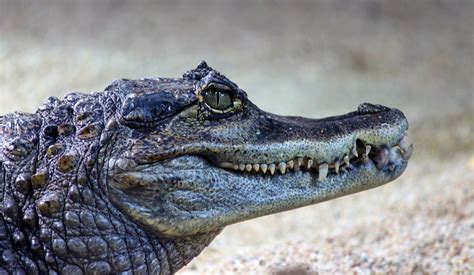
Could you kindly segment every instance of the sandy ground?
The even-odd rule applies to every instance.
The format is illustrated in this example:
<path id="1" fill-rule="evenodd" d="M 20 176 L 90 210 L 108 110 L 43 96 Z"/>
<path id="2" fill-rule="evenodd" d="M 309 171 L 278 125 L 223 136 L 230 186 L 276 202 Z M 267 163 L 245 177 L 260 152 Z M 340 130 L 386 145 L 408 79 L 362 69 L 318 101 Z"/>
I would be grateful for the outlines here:
<path id="1" fill-rule="evenodd" d="M 378 103 L 402 109 L 411 122 L 411 137 L 416 147 L 415 154 L 405 174 L 397 181 L 381 188 L 314 206 L 250 221 L 228 227 L 203 254 L 189 265 L 181 274 L 256 273 L 260 274 L 407 273 L 474 273 L 474 267 L 474 64 L 474 1 L 411 1 L 407 0 L 315 1 L 296 0 L 292 1 L 216 1 L 52 1 L 0 0 L 0 114 L 17 110 L 32 111 L 49 95 L 61 96 L 72 91 L 100 91 L 114 79 L 153 76 L 177 76 L 204 59 L 238 83 L 261 108 L 274 113 L 319 117 L 353 111 L 360 102 Z"/>

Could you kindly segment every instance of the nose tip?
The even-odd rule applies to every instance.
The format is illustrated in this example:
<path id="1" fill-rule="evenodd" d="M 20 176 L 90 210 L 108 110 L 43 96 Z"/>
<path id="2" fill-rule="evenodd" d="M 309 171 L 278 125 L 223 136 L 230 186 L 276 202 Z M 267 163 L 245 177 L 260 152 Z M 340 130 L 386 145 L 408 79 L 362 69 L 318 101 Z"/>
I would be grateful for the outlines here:
<path id="1" fill-rule="evenodd" d="M 359 114 L 370 114 L 382 112 L 390 111 L 391 109 L 382 105 L 373 104 L 369 103 L 363 103 L 359 105 L 358 110 L 357 110 Z"/>

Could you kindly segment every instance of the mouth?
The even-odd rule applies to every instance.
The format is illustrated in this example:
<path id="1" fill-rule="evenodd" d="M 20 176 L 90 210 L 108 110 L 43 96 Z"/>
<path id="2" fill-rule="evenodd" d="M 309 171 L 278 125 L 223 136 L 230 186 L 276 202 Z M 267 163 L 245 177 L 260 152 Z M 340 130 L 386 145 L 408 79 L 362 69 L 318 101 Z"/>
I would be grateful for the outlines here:
<path id="1" fill-rule="evenodd" d="M 268 176 L 277 176 L 297 172 L 305 172 L 317 177 L 321 182 L 325 181 L 328 177 L 334 177 L 353 169 L 358 169 L 364 164 L 373 163 L 378 170 L 387 170 L 391 172 L 396 169 L 396 164 L 401 160 L 408 161 L 413 153 L 413 145 L 408 145 L 404 137 L 392 146 L 386 144 L 380 145 L 370 145 L 359 139 L 358 138 L 348 153 L 338 156 L 332 163 L 322 163 L 318 162 L 317 157 L 305 156 L 300 156 L 292 158 L 286 161 L 259 163 L 235 163 L 224 161 L 213 164 L 216 166 L 231 171 L 244 174 L 250 174 Z"/>

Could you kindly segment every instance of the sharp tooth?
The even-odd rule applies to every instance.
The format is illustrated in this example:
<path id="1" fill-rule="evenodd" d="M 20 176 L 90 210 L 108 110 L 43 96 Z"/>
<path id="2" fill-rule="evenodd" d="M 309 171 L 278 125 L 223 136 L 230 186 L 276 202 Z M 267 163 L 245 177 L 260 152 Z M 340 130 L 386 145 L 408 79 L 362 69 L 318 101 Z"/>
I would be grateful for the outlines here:
<path id="1" fill-rule="evenodd" d="M 356 157 L 358 157 L 358 154 L 357 149 L 355 144 L 352 150 L 352 154 Z"/>
<path id="2" fill-rule="evenodd" d="M 264 174 L 267 172 L 268 166 L 267 164 L 264 164 L 260 165 L 260 166 L 263 173 Z"/>
<path id="3" fill-rule="evenodd" d="M 307 163 L 307 169 L 309 170 L 312 166 L 314 162 L 312 159 L 309 159 Z"/>
<path id="4" fill-rule="evenodd" d="M 302 167 L 303 165 L 304 159 L 302 158 L 298 158 L 297 161 L 297 167 Z"/>
<path id="5" fill-rule="evenodd" d="M 414 149 L 414 145 L 412 144 L 406 148 L 405 152 L 402 154 L 402 158 L 405 160 L 409 160 L 411 157 Z"/>
<path id="6" fill-rule="evenodd" d="M 251 171 L 253 167 L 251 164 L 247 164 L 246 166 L 246 170 L 247 172 L 251 172 Z"/>
<path id="7" fill-rule="evenodd" d="M 268 168 L 272 176 L 273 175 L 275 174 L 275 170 L 276 168 L 275 163 L 274 165 L 273 163 L 269 165 Z"/>
<path id="8" fill-rule="evenodd" d="M 287 163 L 289 169 L 293 169 L 294 167 L 294 162 L 295 161 L 291 160 Z"/>
<path id="9" fill-rule="evenodd" d="M 338 161 L 336 161 L 334 165 L 335 170 L 336 174 L 340 174 L 339 173 L 340 162 Z"/>
<path id="10" fill-rule="evenodd" d="M 328 174 L 329 167 L 330 166 L 326 163 L 319 165 L 319 181 L 321 181 L 321 182 L 325 180 L 326 179 Z"/>
<path id="11" fill-rule="evenodd" d="M 246 167 L 246 165 L 244 164 L 240 164 L 239 166 L 239 170 L 244 171 Z"/>
<path id="12" fill-rule="evenodd" d="M 371 146 L 369 145 L 367 145 L 365 149 L 366 149 L 366 150 L 363 156 L 362 155 L 362 159 L 363 163 L 367 163 L 369 160 L 368 154 L 369 154 L 371 150 Z"/>
<path id="13" fill-rule="evenodd" d="M 282 162 L 283 163 L 279 163 L 278 169 L 280 170 L 281 174 L 285 174 L 286 172 L 287 167 L 286 163 Z"/>
<path id="14" fill-rule="evenodd" d="M 259 164 L 255 164 L 253 165 L 253 169 L 255 172 L 259 172 L 260 168 L 260 165 Z"/>
<path id="15" fill-rule="evenodd" d="M 349 167 L 350 165 L 350 159 L 348 155 L 344 156 L 343 160 L 345 164 Z"/>

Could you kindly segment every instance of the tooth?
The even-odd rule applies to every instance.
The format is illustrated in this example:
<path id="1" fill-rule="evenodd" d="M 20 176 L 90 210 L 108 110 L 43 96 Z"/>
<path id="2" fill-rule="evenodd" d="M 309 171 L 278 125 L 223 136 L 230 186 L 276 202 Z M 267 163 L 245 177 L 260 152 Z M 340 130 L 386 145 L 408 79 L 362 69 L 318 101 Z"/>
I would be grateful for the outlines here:
<path id="1" fill-rule="evenodd" d="M 253 167 L 251 164 L 247 164 L 246 167 L 245 166 L 247 172 L 251 172 L 251 171 Z"/>
<path id="2" fill-rule="evenodd" d="M 339 173 L 340 162 L 338 161 L 336 161 L 334 165 L 336 174 L 340 174 Z"/>
<path id="3" fill-rule="evenodd" d="M 355 144 L 352 150 L 352 154 L 356 157 L 358 157 L 358 154 L 357 149 Z"/>
<path id="4" fill-rule="evenodd" d="M 382 147 L 380 151 L 380 161 L 377 165 L 377 168 L 380 169 L 384 167 L 384 166 L 388 164 L 389 160 L 389 152 L 387 148 L 386 147 Z"/>
<path id="5" fill-rule="evenodd" d="M 286 172 L 287 167 L 286 163 L 283 162 L 279 164 L 278 169 L 280 170 L 281 174 L 285 174 Z"/>
<path id="6" fill-rule="evenodd" d="M 267 164 L 263 164 L 260 166 L 261 168 L 264 175 L 267 171 L 268 167 L 268 165 Z"/>
<path id="7" fill-rule="evenodd" d="M 309 170 L 312 166 L 314 162 L 312 159 L 309 159 L 307 163 L 307 169 Z"/>
<path id="8" fill-rule="evenodd" d="M 346 155 L 343 159 L 343 160 L 348 167 L 350 166 L 350 159 L 348 155 Z"/>
<path id="9" fill-rule="evenodd" d="M 363 163 L 367 163 L 369 160 L 368 154 L 370 153 L 371 147 L 372 146 L 368 145 L 366 146 L 366 150 L 363 156 L 362 155 L 362 159 Z"/>
<path id="10" fill-rule="evenodd" d="M 295 161 L 291 160 L 287 163 L 289 169 L 293 169 L 294 167 L 294 162 Z"/>
<path id="11" fill-rule="evenodd" d="M 302 167 L 303 165 L 304 159 L 302 158 L 298 158 L 297 161 L 297 167 Z"/>
<path id="12" fill-rule="evenodd" d="M 259 164 L 255 164 L 253 165 L 253 169 L 255 172 L 259 172 L 260 168 L 260 165 Z"/>
<path id="13" fill-rule="evenodd" d="M 414 145 L 412 144 L 406 148 L 405 152 L 402 154 L 402 158 L 405 160 L 409 160 L 411 157 L 414 149 Z"/>
<path id="14" fill-rule="evenodd" d="M 239 170 L 244 171 L 246 167 L 246 165 L 244 164 L 240 164 L 239 166 Z"/>
<path id="15" fill-rule="evenodd" d="M 273 163 L 269 165 L 268 168 L 272 176 L 273 175 L 275 174 L 275 170 L 276 168 L 275 163 L 274 165 Z"/>
<path id="16" fill-rule="evenodd" d="M 330 166 L 326 163 L 319 165 L 319 181 L 321 181 L 321 182 L 325 180 L 326 179 L 328 174 L 329 167 Z"/>

